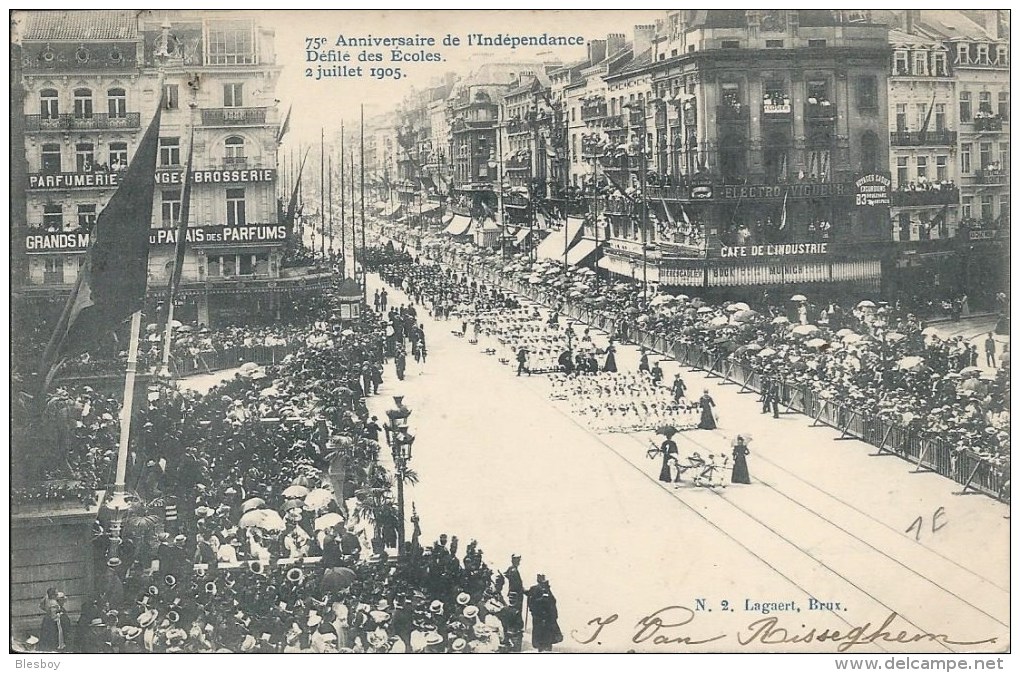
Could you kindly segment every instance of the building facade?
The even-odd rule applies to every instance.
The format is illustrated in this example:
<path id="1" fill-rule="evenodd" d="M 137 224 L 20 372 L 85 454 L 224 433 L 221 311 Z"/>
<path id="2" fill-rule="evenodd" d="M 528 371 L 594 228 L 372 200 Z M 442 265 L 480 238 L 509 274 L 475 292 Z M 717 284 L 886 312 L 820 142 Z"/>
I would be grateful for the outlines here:
<path id="1" fill-rule="evenodd" d="M 273 30 L 259 26 L 253 17 L 231 12 L 109 12 L 29 12 L 22 42 L 26 104 L 26 156 L 28 164 L 28 230 L 22 243 L 30 260 L 25 291 L 46 294 L 66 292 L 75 281 L 97 216 L 116 188 L 157 105 L 162 105 L 150 242 L 149 295 L 156 304 L 164 298 L 173 262 L 176 224 L 181 215 L 184 166 L 193 150 L 193 181 L 185 262 L 176 315 L 184 321 L 212 324 L 277 315 L 287 293 L 308 293 L 307 280 L 282 269 L 287 237 L 277 204 L 279 113 L 275 92 L 280 70 L 275 61 Z"/>

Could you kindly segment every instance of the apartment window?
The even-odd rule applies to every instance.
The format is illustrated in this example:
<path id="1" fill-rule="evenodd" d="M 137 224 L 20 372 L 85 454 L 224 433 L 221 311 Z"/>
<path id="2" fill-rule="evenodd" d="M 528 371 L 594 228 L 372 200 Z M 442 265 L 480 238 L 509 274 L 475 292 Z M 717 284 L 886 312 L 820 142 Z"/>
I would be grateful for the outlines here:
<path id="1" fill-rule="evenodd" d="M 227 213 L 227 226 L 243 225 L 246 223 L 245 212 L 245 190 L 241 188 L 226 189 Z"/>
<path id="2" fill-rule="evenodd" d="M 571 113 L 571 122 L 576 122 L 576 116 L 577 108 L 573 107 L 572 107 L 570 111 Z"/>
<path id="3" fill-rule="evenodd" d="M 54 89 L 45 89 L 40 92 L 40 111 L 42 119 L 57 119 L 59 116 L 59 101 L 58 92 Z"/>
<path id="4" fill-rule="evenodd" d="M 991 195 L 981 195 L 981 210 L 980 217 L 984 220 L 990 220 L 994 219 L 994 197 Z"/>
<path id="5" fill-rule="evenodd" d="M 899 241 L 903 242 L 911 240 L 911 216 L 909 212 L 905 211 L 899 213 L 898 217 L 899 229 Z"/>
<path id="6" fill-rule="evenodd" d="M 956 64 L 968 64 L 970 60 L 969 55 L 969 44 L 965 43 L 957 44 L 957 55 Z"/>
<path id="7" fill-rule="evenodd" d="M 164 108 L 168 110 L 174 110 L 179 109 L 179 84 L 165 84 L 163 88 L 163 100 Z"/>
<path id="8" fill-rule="evenodd" d="M 971 163 L 972 145 L 971 143 L 962 143 L 960 151 L 960 158 L 961 174 L 970 174 L 972 171 Z"/>
<path id="9" fill-rule="evenodd" d="M 721 84 L 721 100 L 723 105 L 733 108 L 739 109 L 742 103 L 739 83 L 729 82 L 725 82 Z"/>
<path id="10" fill-rule="evenodd" d="M 999 206 L 999 217 L 1000 221 L 1007 221 L 1009 217 L 1010 207 L 1009 203 L 1010 199 L 1009 194 L 1000 195 Z"/>
<path id="11" fill-rule="evenodd" d="M 940 51 L 936 51 L 933 55 L 933 76 L 948 76 L 948 61 L 946 52 Z"/>
<path id="12" fill-rule="evenodd" d="M 977 63 L 981 65 L 986 65 L 990 64 L 989 55 L 989 45 L 983 43 L 977 45 Z"/>
<path id="13" fill-rule="evenodd" d="M 739 40 L 721 40 L 721 49 L 739 49 L 740 45 Z"/>
<path id="14" fill-rule="evenodd" d="M 916 165 L 917 169 L 916 174 L 919 182 L 927 180 L 927 166 L 928 164 L 926 156 L 918 156 L 916 160 Z"/>
<path id="15" fill-rule="evenodd" d="M 908 128 L 907 119 L 907 105 L 904 103 L 897 103 L 895 107 L 895 116 L 896 130 L 899 132 L 906 132 Z"/>
<path id="16" fill-rule="evenodd" d="M 927 117 L 928 103 L 917 103 L 916 106 L 916 124 L 918 129 L 922 128 Z"/>
<path id="17" fill-rule="evenodd" d="M 159 166 L 177 166 L 181 164 L 180 137 L 159 138 Z"/>
<path id="18" fill-rule="evenodd" d="M 936 179 L 941 182 L 948 181 L 948 156 L 944 155 L 936 156 Z"/>
<path id="19" fill-rule="evenodd" d="M 780 49 L 783 48 L 784 44 L 783 40 L 768 39 L 770 40 L 766 40 L 766 48 L 776 48 Z"/>
<path id="20" fill-rule="evenodd" d="M 960 108 L 960 123 L 968 123 L 972 121 L 972 102 L 971 93 L 967 91 L 960 92 L 959 104 Z"/>
<path id="21" fill-rule="evenodd" d="M 808 48 L 822 48 L 826 47 L 827 43 L 826 39 L 808 39 Z"/>
<path id="22" fill-rule="evenodd" d="M 64 265 L 62 256 L 53 255 L 51 256 L 46 256 L 44 260 L 44 282 L 49 283 L 63 283 L 63 273 Z"/>
<path id="23" fill-rule="evenodd" d="M 78 119 L 88 119 L 93 117 L 93 107 L 92 90 L 85 88 L 74 89 L 74 116 Z"/>
<path id="24" fill-rule="evenodd" d="M 984 113 L 990 114 L 993 113 L 992 104 L 991 92 L 987 91 L 979 92 L 979 99 L 978 111 Z"/>
<path id="25" fill-rule="evenodd" d="M 225 65 L 248 64 L 254 63 L 254 52 L 253 23 L 246 21 L 221 21 L 210 25 L 208 29 L 208 64 L 213 65 Z"/>
<path id="26" fill-rule="evenodd" d="M 161 192 L 161 219 L 162 227 L 169 228 L 176 226 L 181 216 L 182 202 L 182 195 L 180 190 L 166 190 Z"/>
<path id="27" fill-rule="evenodd" d="M 962 219 L 971 219 L 973 216 L 973 196 L 966 196 L 962 198 L 961 211 L 961 215 Z"/>
<path id="28" fill-rule="evenodd" d="M 243 85 L 240 83 L 223 84 L 223 102 L 224 107 L 243 107 L 242 91 Z"/>
<path id="29" fill-rule="evenodd" d="M 42 172 L 50 174 L 61 172 L 62 157 L 61 156 L 61 147 L 59 143 L 51 143 L 42 145 L 41 154 L 41 162 Z"/>
<path id="30" fill-rule="evenodd" d="M 996 49 L 997 57 L 997 64 L 1000 66 L 1008 66 L 1008 47 L 1005 45 L 998 45 Z"/>
<path id="31" fill-rule="evenodd" d="M 825 103 L 829 103 L 828 90 L 828 84 L 827 80 L 809 80 L 807 88 L 808 99 L 808 103 L 812 105 Z"/>
<path id="32" fill-rule="evenodd" d="M 110 88 L 107 93 L 108 99 L 108 110 L 110 118 L 124 118 L 127 116 L 126 91 L 122 88 Z"/>
<path id="33" fill-rule="evenodd" d="M 1000 91 L 998 94 L 998 106 L 997 113 L 1002 120 L 1009 120 L 1009 91 Z"/>
<path id="34" fill-rule="evenodd" d="M 878 166 L 879 141 L 875 133 L 871 131 L 865 131 L 861 136 L 860 142 L 861 152 L 861 171 L 865 173 L 870 173 L 876 171 Z"/>
<path id="35" fill-rule="evenodd" d="M 51 231 L 59 231 L 63 229 L 63 207 L 59 204 L 45 204 L 43 211 L 43 225 L 46 230 Z"/>
<path id="36" fill-rule="evenodd" d="M 97 204 L 79 204 L 77 207 L 77 218 L 78 228 L 90 232 L 96 221 L 97 215 Z"/>
<path id="37" fill-rule="evenodd" d="M 946 130 L 946 107 L 945 103 L 936 103 L 934 111 L 935 131 L 942 132 Z"/>
<path id="38" fill-rule="evenodd" d="M 75 147 L 75 152 L 76 170 L 80 173 L 87 173 L 92 171 L 95 163 L 94 146 L 92 143 L 78 143 Z"/>
<path id="39" fill-rule="evenodd" d="M 578 138 L 576 134 L 571 134 L 571 146 L 572 160 L 575 164 L 578 160 Z"/>
<path id="40" fill-rule="evenodd" d="M 928 53 L 925 51 L 915 51 L 913 54 L 913 75 L 918 76 L 928 76 L 928 58 L 927 60 Z"/>
<path id="41" fill-rule="evenodd" d="M 897 157 L 897 187 L 903 187 L 909 183 L 909 177 L 908 158 L 904 156 Z"/>
<path id="42" fill-rule="evenodd" d="M 119 169 L 126 168 L 128 163 L 128 151 L 126 142 L 111 142 L 109 145 L 109 163 L 111 168 L 115 170 Z"/>
<path id="43" fill-rule="evenodd" d="M 894 53 L 893 75 L 905 75 L 909 74 L 909 55 L 907 51 L 899 50 Z"/>
<path id="44" fill-rule="evenodd" d="M 231 136 L 226 139 L 224 145 L 224 156 L 225 164 L 243 164 L 245 160 L 245 142 L 243 138 L 239 136 Z"/>
<path id="45" fill-rule="evenodd" d="M 1002 142 L 999 147 L 1000 149 L 999 160 L 1001 169 L 1006 170 L 1009 168 L 1009 142 Z"/>
<path id="46" fill-rule="evenodd" d="M 993 160 L 992 143 L 989 142 L 985 143 L 980 143 L 979 150 L 980 167 L 982 170 L 987 169 Z"/>
<path id="47" fill-rule="evenodd" d="M 858 110 L 876 110 L 878 106 L 878 90 L 876 77 L 872 76 L 858 77 L 857 83 L 858 105 Z"/>

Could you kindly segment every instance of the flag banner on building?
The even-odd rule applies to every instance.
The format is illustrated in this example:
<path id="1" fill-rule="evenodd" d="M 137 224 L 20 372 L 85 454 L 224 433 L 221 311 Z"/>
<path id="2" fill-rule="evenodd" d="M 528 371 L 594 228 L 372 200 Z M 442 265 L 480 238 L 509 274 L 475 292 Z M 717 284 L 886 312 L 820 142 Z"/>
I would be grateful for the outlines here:
<path id="1" fill-rule="evenodd" d="M 941 227 L 945 224 L 948 213 L 949 206 L 947 203 L 937 215 L 928 222 L 924 224 L 927 232 L 931 232 L 936 226 Z"/>
<path id="2" fill-rule="evenodd" d="M 787 208 L 789 192 L 789 189 L 787 189 L 784 196 L 780 221 L 779 229 L 782 230 L 786 228 L 787 224 Z"/>
<path id="3" fill-rule="evenodd" d="M 667 220 L 671 227 L 676 225 L 676 222 L 669 208 L 667 203 L 664 198 L 660 198 L 661 203 L 666 216 Z"/>
<path id="4" fill-rule="evenodd" d="M 307 148 L 301 161 L 288 206 L 285 222 L 287 233 L 286 237 L 288 241 L 292 241 L 294 237 L 292 235 L 296 219 L 301 213 L 299 212 L 298 203 L 301 186 L 303 168 L 308 155 Z"/>
<path id="5" fill-rule="evenodd" d="M 610 170 L 604 170 L 603 174 L 607 177 L 609 181 L 613 186 L 616 189 L 626 198 L 632 202 L 636 201 L 631 194 L 628 194 L 625 187 L 615 178 Z M 606 168 L 603 164 L 604 169 Z"/>
<path id="6" fill-rule="evenodd" d="M 935 106 L 936 92 L 933 90 L 932 100 L 928 107 L 926 115 L 919 133 L 919 141 L 922 143 L 926 142 L 928 129 Z"/>
<path id="7" fill-rule="evenodd" d="M 40 372 L 45 375 L 43 393 L 63 362 L 90 349 L 105 335 L 143 306 L 147 282 L 149 239 L 155 183 L 152 177 L 155 171 L 162 106 L 161 99 L 153 119 L 141 140 L 121 184 L 97 219 L 81 271 L 43 356 Z"/>
<path id="8" fill-rule="evenodd" d="M 194 141 L 194 130 L 192 129 L 189 144 L 189 152 L 185 171 L 184 180 L 175 247 L 175 260 L 169 286 L 171 303 L 176 297 L 182 275 L 186 249 L 187 232 L 190 214 L 190 203 L 193 178 L 192 174 Z"/>
<path id="9" fill-rule="evenodd" d="M 277 143 L 280 143 L 289 130 L 291 114 L 292 110 L 292 106 L 293 105 L 289 106 L 282 125 L 281 124 L 280 130 L 277 136 Z"/>

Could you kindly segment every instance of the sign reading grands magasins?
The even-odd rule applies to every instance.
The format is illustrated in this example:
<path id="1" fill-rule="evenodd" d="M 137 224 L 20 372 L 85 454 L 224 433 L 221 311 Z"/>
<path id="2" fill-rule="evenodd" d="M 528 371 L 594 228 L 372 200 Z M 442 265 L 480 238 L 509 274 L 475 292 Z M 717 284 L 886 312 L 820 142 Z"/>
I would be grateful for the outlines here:
<path id="1" fill-rule="evenodd" d="M 29 174 L 29 190 L 118 187 L 123 172 L 112 171 L 110 172 L 78 173 L 37 173 Z M 271 168 L 257 168 L 253 169 L 195 170 L 193 174 L 195 184 L 238 184 L 273 181 L 276 176 L 276 170 Z M 158 185 L 177 185 L 183 183 L 183 172 L 176 170 L 170 171 L 157 171 L 153 177 Z"/>
<path id="2" fill-rule="evenodd" d="M 250 225 L 189 227 L 187 231 L 187 243 L 200 245 L 221 244 L 280 243 L 286 240 L 286 226 L 282 224 L 254 224 Z M 25 253 L 36 254 L 82 252 L 89 246 L 90 234 L 83 232 L 36 232 L 27 233 L 24 240 Z M 177 230 L 170 228 L 151 229 L 149 236 L 149 246 L 176 244 Z"/>

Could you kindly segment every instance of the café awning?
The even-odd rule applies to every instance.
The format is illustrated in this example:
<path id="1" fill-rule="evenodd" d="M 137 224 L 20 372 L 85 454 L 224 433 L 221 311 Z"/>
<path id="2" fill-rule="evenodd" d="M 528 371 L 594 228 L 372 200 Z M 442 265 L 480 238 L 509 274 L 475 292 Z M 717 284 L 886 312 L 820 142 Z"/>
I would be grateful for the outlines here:
<path id="1" fill-rule="evenodd" d="M 421 215 L 431 215 L 437 212 L 441 209 L 441 204 L 429 203 L 422 206 Z"/>
<path id="2" fill-rule="evenodd" d="M 531 230 L 528 226 L 519 228 L 514 237 L 515 243 L 519 244 L 523 243 L 531 232 Z"/>
<path id="3" fill-rule="evenodd" d="M 464 235 L 468 233 L 471 227 L 472 220 L 468 217 L 463 215 L 454 215 L 450 223 L 443 232 L 445 233 L 454 236 Z"/>
<path id="4" fill-rule="evenodd" d="M 566 264 L 580 266 L 585 265 L 594 255 L 598 247 L 593 239 L 582 238 L 568 250 Z"/>

